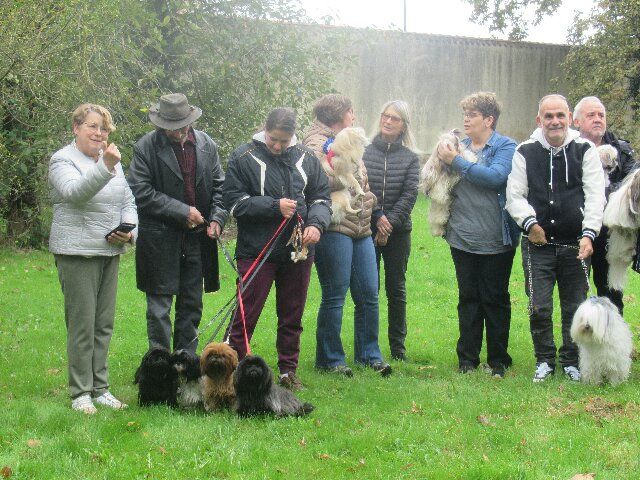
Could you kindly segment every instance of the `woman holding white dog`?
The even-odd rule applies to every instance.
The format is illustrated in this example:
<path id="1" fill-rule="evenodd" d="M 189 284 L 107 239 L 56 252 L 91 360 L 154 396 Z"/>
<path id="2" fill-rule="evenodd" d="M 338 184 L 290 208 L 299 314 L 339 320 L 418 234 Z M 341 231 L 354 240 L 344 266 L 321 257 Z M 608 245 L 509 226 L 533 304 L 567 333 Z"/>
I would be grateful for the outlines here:
<path id="1" fill-rule="evenodd" d="M 344 351 L 341 340 L 341 329 L 344 303 L 349 289 L 355 305 L 354 326 L 354 355 L 356 363 L 369 367 L 385 376 L 392 374 L 391 366 L 383 361 L 378 342 L 379 318 L 377 280 L 374 245 L 371 236 L 371 215 L 377 199 L 369 189 L 365 165 L 360 158 L 355 176 L 364 194 L 359 195 L 351 191 L 350 207 L 355 213 L 346 212 L 339 222 L 334 218 L 317 245 L 315 262 L 322 293 L 321 305 L 318 312 L 316 338 L 316 369 L 350 377 L 354 374 L 346 364 Z M 332 193 L 345 188 L 334 174 L 331 162 L 331 144 L 337 134 L 345 128 L 352 126 L 355 119 L 351 100 L 343 95 L 331 94 L 319 98 L 314 107 L 314 121 L 304 136 L 304 144 L 312 149 L 321 162 L 328 179 Z"/>
<path id="2" fill-rule="evenodd" d="M 134 198 L 125 178 L 120 162 L 120 154 L 116 145 L 108 142 L 108 136 L 114 129 L 110 112 L 102 106 L 93 104 L 81 104 L 72 114 L 74 141 L 55 153 L 50 160 L 48 176 L 53 207 L 53 219 L 50 236 L 49 249 L 54 255 L 64 299 L 67 340 L 69 387 L 73 409 L 90 415 L 97 413 L 93 402 L 119 410 L 127 406 L 109 392 L 107 356 L 114 323 L 119 257 L 134 240 L 131 230 L 138 222 Z"/>
<path id="3" fill-rule="evenodd" d="M 449 243 L 457 277 L 459 294 L 458 311 L 460 336 L 457 345 L 457 351 L 460 373 L 466 373 L 479 367 L 483 333 L 486 326 L 487 352 L 487 361 L 494 376 L 503 377 L 512 360 L 507 351 L 511 316 L 511 305 L 508 287 L 513 260 L 519 236 L 519 230 L 505 209 L 506 198 L 505 189 L 516 145 L 515 141 L 498 133 L 495 128 L 501 111 L 495 94 L 487 92 L 477 92 L 463 99 L 460 104 L 464 112 L 464 131 L 467 137 L 460 142 L 477 156 L 477 163 L 468 162 L 451 144 L 440 143 L 437 147 L 440 158 L 463 177 L 452 191 L 453 201 L 444 239 Z"/>
<path id="4" fill-rule="evenodd" d="M 384 104 L 381 110 L 380 118 L 371 143 L 366 148 L 363 160 L 367 169 L 371 190 L 377 196 L 378 204 L 372 215 L 372 227 L 376 249 L 376 259 L 379 277 L 381 257 L 384 263 L 385 277 L 385 289 L 388 301 L 388 336 L 392 359 L 406 362 L 405 338 L 407 334 L 406 311 L 406 273 L 411 247 L 411 233 L 412 227 L 411 214 L 417 198 L 419 178 L 419 160 L 413 134 L 410 125 L 408 104 L 401 100 L 394 100 Z"/>

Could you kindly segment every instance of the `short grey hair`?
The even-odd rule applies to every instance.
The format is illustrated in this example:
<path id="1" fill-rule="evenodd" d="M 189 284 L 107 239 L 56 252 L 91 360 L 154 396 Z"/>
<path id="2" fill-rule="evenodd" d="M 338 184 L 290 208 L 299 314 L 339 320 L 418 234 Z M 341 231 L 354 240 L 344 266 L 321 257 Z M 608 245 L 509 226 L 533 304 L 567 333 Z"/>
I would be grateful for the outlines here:
<path id="1" fill-rule="evenodd" d="M 570 110 L 570 107 L 566 97 L 560 94 L 550 94 L 543 96 L 540 100 L 538 104 L 538 116 L 540 116 L 542 104 L 547 100 L 551 98 L 556 98 L 560 99 L 565 102 L 566 105 L 568 110 Z"/>
<path id="2" fill-rule="evenodd" d="M 598 97 L 594 96 L 588 96 L 581 99 L 575 106 L 573 115 L 574 119 L 580 118 L 582 114 L 582 110 L 587 103 L 596 103 L 602 106 L 606 114 L 606 109 L 602 101 Z"/>

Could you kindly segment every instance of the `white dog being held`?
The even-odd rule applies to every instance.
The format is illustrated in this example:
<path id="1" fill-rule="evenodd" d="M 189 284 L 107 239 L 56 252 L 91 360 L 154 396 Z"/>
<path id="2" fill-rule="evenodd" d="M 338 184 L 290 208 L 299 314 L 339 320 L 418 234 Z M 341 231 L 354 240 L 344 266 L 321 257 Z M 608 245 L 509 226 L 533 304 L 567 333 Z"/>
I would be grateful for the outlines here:
<path id="1" fill-rule="evenodd" d="M 347 127 L 340 131 L 336 136 L 330 147 L 333 154 L 331 161 L 336 181 L 342 185 L 341 189 L 331 192 L 332 210 L 332 223 L 340 223 L 346 213 L 357 214 L 362 210 L 351 207 L 352 191 L 357 199 L 364 196 L 364 192 L 355 175 L 358 174 L 365 147 L 368 142 L 363 129 L 361 128 Z"/>
<path id="2" fill-rule="evenodd" d="M 607 297 L 591 297 L 582 303 L 575 312 L 571 328 L 571 337 L 579 347 L 579 363 L 582 381 L 591 384 L 599 384 L 607 382 L 616 385 L 627 380 L 630 372 L 632 347 L 632 334 L 630 328 L 623 319 L 615 305 Z"/>
<path id="3" fill-rule="evenodd" d="M 608 287 L 622 292 L 627 282 L 627 267 L 632 264 L 633 257 L 636 252 L 636 245 L 638 233 L 640 226 L 640 187 L 640 169 L 627 176 L 618 190 L 610 194 L 608 202 L 604 212 L 603 224 L 609 228 L 609 237 L 606 257 L 609 264 L 608 279 Z"/>
<path id="4" fill-rule="evenodd" d="M 451 192 L 460 179 L 460 174 L 455 171 L 438 156 L 438 149 L 441 144 L 450 145 L 464 158 L 471 163 L 476 163 L 478 158 L 461 144 L 457 136 L 452 133 L 442 135 L 422 169 L 421 174 L 421 187 L 426 196 L 430 197 L 431 201 L 429 213 L 429 219 L 432 235 L 438 237 L 444 236 L 447 223 L 449 219 L 452 200 Z"/>
<path id="5" fill-rule="evenodd" d="M 613 146 L 606 144 L 597 147 L 597 151 L 605 174 L 605 187 L 608 187 L 610 183 L 609 174 L 617 167 L 618 163 L 618 154 L 617 150 Z"/>

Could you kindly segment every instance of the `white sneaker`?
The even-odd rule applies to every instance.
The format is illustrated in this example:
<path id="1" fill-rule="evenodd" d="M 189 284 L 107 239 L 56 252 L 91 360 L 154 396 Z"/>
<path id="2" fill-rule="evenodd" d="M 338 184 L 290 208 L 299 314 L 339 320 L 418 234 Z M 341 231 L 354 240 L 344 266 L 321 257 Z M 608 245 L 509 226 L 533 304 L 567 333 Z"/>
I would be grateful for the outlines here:
<path id="1" fill-rule="evenodd" d="M 92 415 L 98 412 L 92 401 L 89 393 L 85 393 L 73 399 L 71 405 L 73 410 L 80 411 L 88 415 Z"/>
<path id="2" fill-rule="evenodd" d="M 574 366 L 568 366 L 563 369 L 565 374 L 571 381 L 575 381 L 577 382 L 581 380 L 581 374 L 579 370 Z"/>
<path id="3" fill-rule="evenodd" d="M 537 383 L 545 381 L 547 377 L 554 374 L 554 369 L 546 362 L 542 362 L 537 364 L 536 369 L 533 380 L 534 383 Z"/>
<path id="4" fill-rule="evenodd" d="M 103 394 L 95 398 L 96 403 L 107 406 L 111 408 L 119 410 L 119 409 L 123 409 L 128 407 L 128 405 L 122 402 L 116 398 L 108 391 Z"/>

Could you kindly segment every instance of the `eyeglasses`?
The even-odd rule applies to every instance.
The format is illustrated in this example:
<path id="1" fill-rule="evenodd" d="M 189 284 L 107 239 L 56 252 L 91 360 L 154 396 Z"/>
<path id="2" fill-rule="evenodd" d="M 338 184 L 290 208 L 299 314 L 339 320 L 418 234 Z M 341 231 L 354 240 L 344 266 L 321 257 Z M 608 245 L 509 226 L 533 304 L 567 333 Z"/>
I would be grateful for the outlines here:
<path id="1" fill-rule="evenodd" d="M 397 116 L 384 113 L 381 114 L 381 119 L 384 121 L 388 120 L 394 123 L 402 122 L 402 118 Z"/>
<path id="2" fill-rule="evenodd" d="M 463 117 L 465 118 L 472 119 L 482 115 L 480 112 L 474 111 L 465 111 Z"/>
<path id="3" fill-rule="evenodd" d="M 106 134 L 110 133 L 110 130 L 105 126 L 101 126 L 95 123 L 91 123 L 83 122 L 83 125 L 86 125 L 89 130 L 94 133 L 100 132 L 104 134 Z"/>

